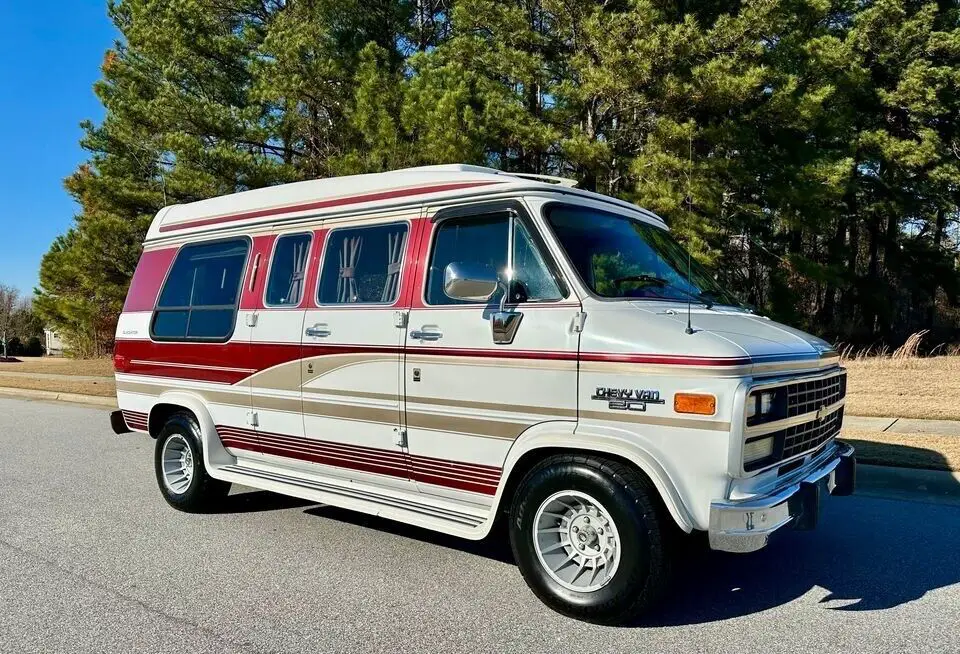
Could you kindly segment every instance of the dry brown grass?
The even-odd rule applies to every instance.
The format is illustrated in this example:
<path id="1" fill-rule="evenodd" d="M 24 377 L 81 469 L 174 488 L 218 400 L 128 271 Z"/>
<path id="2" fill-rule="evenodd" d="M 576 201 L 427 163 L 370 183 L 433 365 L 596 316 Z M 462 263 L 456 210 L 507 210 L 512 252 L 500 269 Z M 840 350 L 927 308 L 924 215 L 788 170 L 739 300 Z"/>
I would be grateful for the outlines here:
<path id="1" fill-rule="evenodd" d="M 0 363 L 0 375 L 9 372 L 42 373 L 70 375 L 114 377 L 112 359 L 100 359 L 80 360 L 56 357 L 43 358 L 21 357 L 18 363 Z"/>
<path id="2" fill-rule="evenodd" d="M 109 397 L 116 395 L 116 387 L 113 380 L 93 381 L 77 381 L 38 379 L 27 377 L 3 377 L 0 369 L 0 387 L 26 389 Z"/>
<path id="3" fill-rule="evenodd" d="M 960 437 L 928 434 L 902 434 L 844 428 L 842 439 L 854 445 L 858 463 L 914 468 L 960 471 Z"/>
<path id="4" fill-rule="evenodd" d="M 937 356 L 924 358 L 904 358 L 880 357 L 846 360 L 844 364 L 848 370 L 847 415 L 960 420 L 960 356 Z"/>

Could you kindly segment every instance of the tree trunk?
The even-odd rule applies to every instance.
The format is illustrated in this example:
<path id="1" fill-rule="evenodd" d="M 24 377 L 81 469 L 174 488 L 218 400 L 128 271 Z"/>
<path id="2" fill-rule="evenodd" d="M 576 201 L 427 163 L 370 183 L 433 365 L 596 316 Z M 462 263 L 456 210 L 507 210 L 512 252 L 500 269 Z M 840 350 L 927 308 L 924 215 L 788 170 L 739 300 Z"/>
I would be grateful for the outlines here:
<path id="1" fill-rule="evenodd" d="M 823 291 L 823 300 L 819 314 L 819 323 L 824 324 L 829 324 L 833 330 L 836 326 L 836 299 L 841 290 L 833 280 L 828 280 Z M 842 264 L 844 243 L 847 232 L 847 225 L 842 218 L 837 221 L 837 227 L 835 233 L 828 246 L 828 264 L 832 267 L 838 267 Z"/>

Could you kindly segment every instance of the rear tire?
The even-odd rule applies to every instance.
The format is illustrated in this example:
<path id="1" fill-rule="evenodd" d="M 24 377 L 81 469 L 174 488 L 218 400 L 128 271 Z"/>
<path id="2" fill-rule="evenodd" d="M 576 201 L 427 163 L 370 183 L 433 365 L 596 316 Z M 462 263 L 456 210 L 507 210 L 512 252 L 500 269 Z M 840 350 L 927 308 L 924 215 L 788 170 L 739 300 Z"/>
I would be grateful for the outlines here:
<path id="1" fill-rule="evenodd" d="M 547 605 L 563 614 L 586 621 L 619 624 L 629 621 L 654 606 L 663 595 L 670 576 L 671 556 L 666 541 L 674 530 L 673 525 L 649 479 L 639 471 L 620 462 L 593 455 L 555 455 L 534 466 L 519 484 L 510 512 L 510 540 L 515 559 L 528 586 Z"/>
<path id="2" fill-rule="evenodd" d="M 195 417 L 186 411 L 172 415 L 165 424 L 157 439 L 155 451 L 155 472 L 161 493 L 168 504 L 179 510 L 187 512 L 203 512 L 215 507 L 229 493 L 230 483 L 211 478 L 204 467 L 200 430 Z"/>

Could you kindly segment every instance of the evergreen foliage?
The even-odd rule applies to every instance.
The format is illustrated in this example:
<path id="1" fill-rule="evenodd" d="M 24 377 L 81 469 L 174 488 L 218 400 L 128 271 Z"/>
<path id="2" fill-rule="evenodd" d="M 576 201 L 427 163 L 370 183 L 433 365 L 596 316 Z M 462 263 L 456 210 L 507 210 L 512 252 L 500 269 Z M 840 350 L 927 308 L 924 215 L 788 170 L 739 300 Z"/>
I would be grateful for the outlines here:
<path id="1" fill-rule="evenodd" d="M 106 354 L 148 222 L 162 206 L 283 182 L 431 163 L 466 162 L 511 170 L 577 177 L 583 187 L 629 199 L 662 214 L 695 255 L 745 300 L 775 317 L 832 339 L 897 341 L 919 328 L 932 328 L 940 341 L 958 339 L 960 180 L 960 8 L 957 1 L 867 0 L 374 0 L 112 0 L 109 11 L 123 38 L 106 54 L 96 92 L 108 111 L 102 124 L 84 124 L 88 160 L 65 183 L 82 208 L 71 229 L 55 241 L 43 261 L 35 308 L 83 354 Z"/>

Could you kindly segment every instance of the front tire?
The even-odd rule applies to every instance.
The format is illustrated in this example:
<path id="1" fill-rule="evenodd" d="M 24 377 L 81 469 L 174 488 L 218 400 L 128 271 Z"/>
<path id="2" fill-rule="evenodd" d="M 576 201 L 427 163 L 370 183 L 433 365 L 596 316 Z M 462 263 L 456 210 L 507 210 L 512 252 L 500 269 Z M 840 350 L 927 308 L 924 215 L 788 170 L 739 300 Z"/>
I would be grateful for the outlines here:
<path id="1" fill-rule="evenodd" d="M 638 470 L 614 460 L 589 455 L 556 455 L 541 461 L 526 475 L 517 490 L 510 512 L 510 541 L 516 561 L 527 584 L 544 603 L 563 614 L 590 622 L 624 623 L 655 605 L 662 595 L 668 582 L 671 561 L 665 541 L 672 527 L 656 492 L 649 480 Z"/>
<path id="2" fill-rule="evenodd" d="M 179 510 L 187 512 L 203 512 L 215 507 L 228 494 L 230 483 L 211 478 L 204 467 L 200 429 L 194 416 L 184 411 L 171 416 L 165 424 L 157 439 L 155 451 L 155 471 L 160 491 L 167 503 Z"/>

